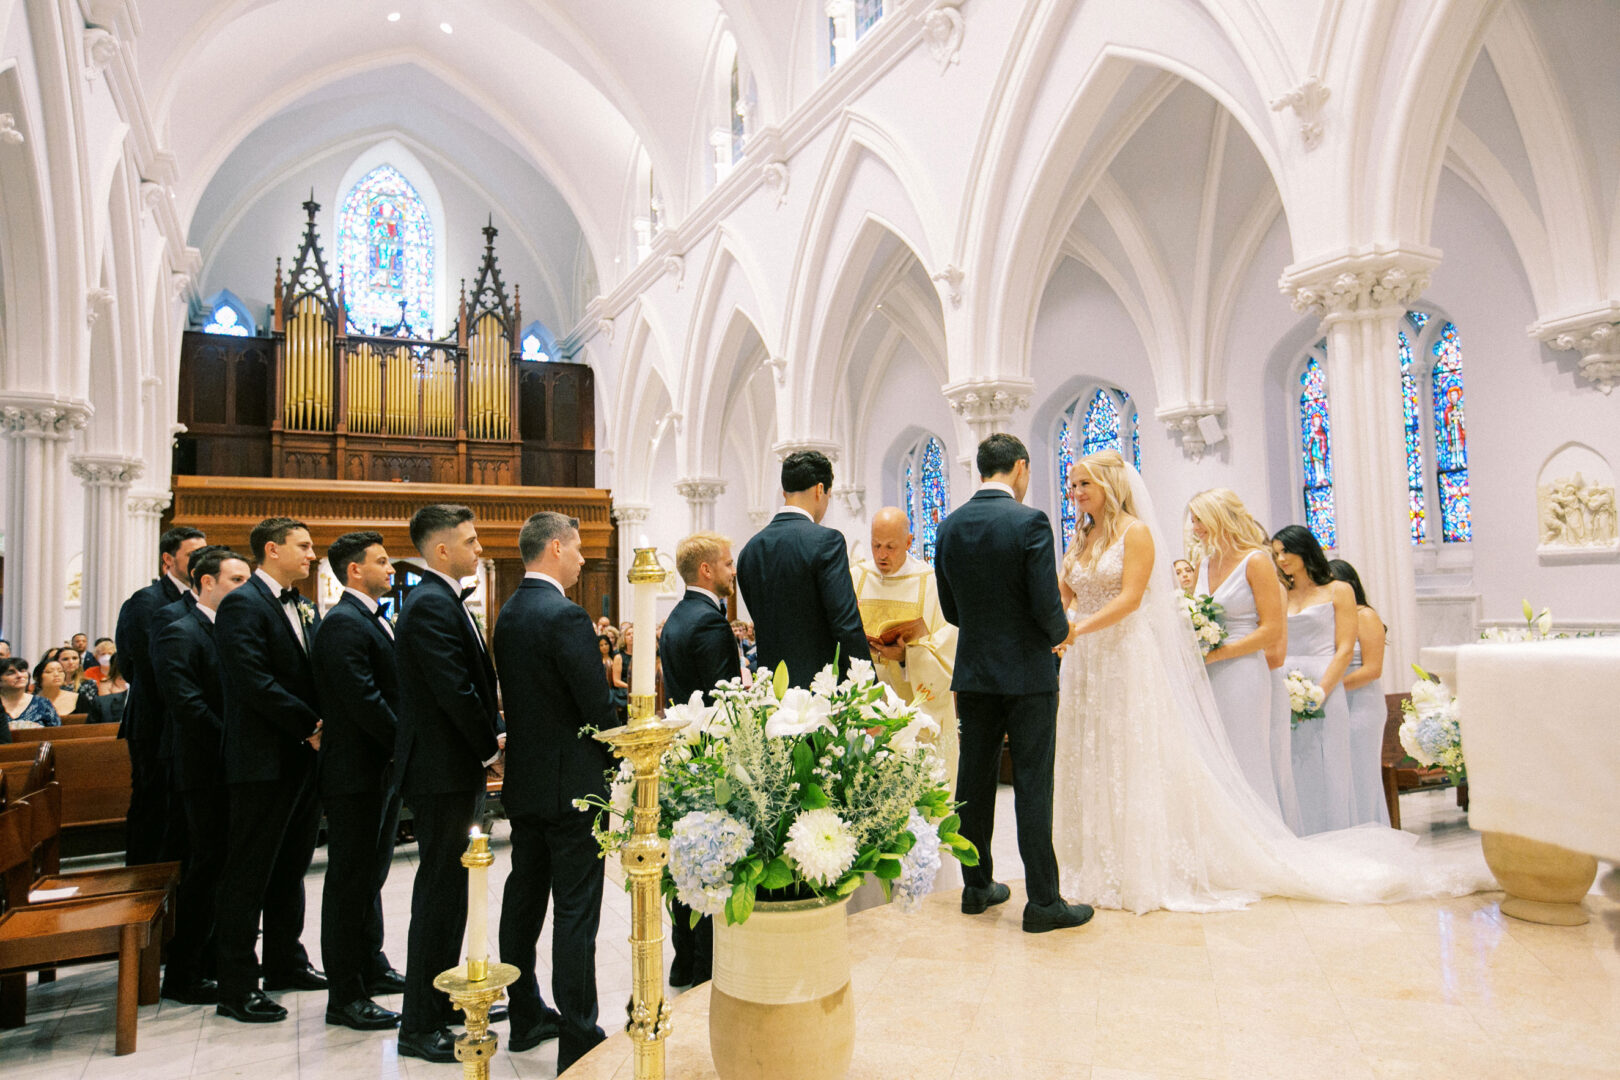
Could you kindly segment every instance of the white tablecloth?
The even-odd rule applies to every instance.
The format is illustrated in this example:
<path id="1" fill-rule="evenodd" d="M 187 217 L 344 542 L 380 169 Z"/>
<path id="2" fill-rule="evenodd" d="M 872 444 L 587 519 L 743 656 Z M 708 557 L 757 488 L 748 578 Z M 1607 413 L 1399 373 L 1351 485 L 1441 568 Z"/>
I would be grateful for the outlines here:
<path id="1" fill-rule="evenodd" d="M 1469 822 L 1474 829 L 1511 833 L 1620 862 L 1620 638 L 1463 646 L 1457 653 L 1456 687 L 1470 794 Z"/>

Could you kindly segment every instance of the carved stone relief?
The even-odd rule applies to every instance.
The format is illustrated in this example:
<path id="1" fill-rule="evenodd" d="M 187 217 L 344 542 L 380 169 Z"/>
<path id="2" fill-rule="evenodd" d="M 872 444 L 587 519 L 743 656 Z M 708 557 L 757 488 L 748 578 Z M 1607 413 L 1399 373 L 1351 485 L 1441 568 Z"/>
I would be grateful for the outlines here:
<path id="1" fill-rule="evenodd" d="M 1537 486 L 1538 555 L 1543 562 L 1576 561 L 1620 556 L 1620 523 L 1617 519 L 1616 489 L 1613 471 L 1601 454 L 1583 445 L 1571 443 L 1556 451 L 1542 467 Z"/>

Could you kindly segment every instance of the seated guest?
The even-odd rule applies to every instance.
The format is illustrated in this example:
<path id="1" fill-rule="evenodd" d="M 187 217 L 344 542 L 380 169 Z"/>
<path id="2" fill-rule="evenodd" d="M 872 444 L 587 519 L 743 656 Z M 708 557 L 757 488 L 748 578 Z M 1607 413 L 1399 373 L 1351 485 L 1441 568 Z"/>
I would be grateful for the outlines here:
<path id="1" fill-rule="evenodd" d="M 11 645 L 9 641 L 5 639 L 0 639 L 0 659 L 4 659 L 11 658 Z"/>
<path id="2" fill-rule="evenodd" d="M 13 724 L 24 726 L 59 726 L 60 720 L 56 710 L 41 696 L 29 693 L 30 679 L 28 664 L 25 659 L 10 656 L 0 659 L 0 702 L 5 708 L 6 728 Z M 2 741 L 11 742 L 9 732 Z"/>
<path id="3" fill-rule="evenodd" d="M 34 670 L 35 695 L 51 706 L 54 714 L 43 726 L 60 726 L 61 717 L 77 712 L 79 696 L 66 688 L 64 669 L 53 648 Z"/>
<path id="4" fill-rule="evenodd" d="M 1390 820 L 1382 782 L 1382 747 L 1387 714 L 1385 700 L 1380 683 L 1387 640 L 1387 630 L 1377 613 L 1369 604 L 1359 574 L 1349 562 L 1335 559 L 1328 563 L 1334 579 L 1350 585 L 1355 596 L 1357 617 L 1357 639 L 1351 662 L 1343 681 L 1350 709 L 1352 786 L 1354 805 L 1354 824 L 1373 823 L 1389 826 Z"/>
<path id="5" fill-rule="evenodd" d="M 87 678 L 95 680 L 98 684 L 106 678 L 105 670 L 108 656 L 116 651 L 114 644 L 110 638 L 98 638 L 91 650 L 81 650 L 81 665 Z"/>
<path id="6" fill-rule="evenodd" d="M 81 713 L 87 712 L 89 703 L 98 694 L 98 687 L 95 679 L 86 675 L 82 666 L 82 651 L 72 646 L 65 646 L 56 650 L 56 659 L 61 663 L 64 674 L 64 688 L 76 695 L 80 699 L 73 711 Z M 76 640 L 84 635 L 75 635 Z"/>
<path id="7" fill-rule="evenodd" d="M 101 687 L 96 697 L 87 703 L 87 723 L 121 723 L 127 696 L 128 685 L 124 678 L 115 655 L 111 655 L 104 662 L 104 676 Z"/>
<path id="8" fill-rule="evenodd" d="M 616 708 L 623 709 L 628 705 L 628 685 L 623 676 L 623 657 L 614 650 L 612 640 L 607 634 L 599 632 L 597 638 L 599 654 L 602 661 L 605 676 L 611 689 Z"/>

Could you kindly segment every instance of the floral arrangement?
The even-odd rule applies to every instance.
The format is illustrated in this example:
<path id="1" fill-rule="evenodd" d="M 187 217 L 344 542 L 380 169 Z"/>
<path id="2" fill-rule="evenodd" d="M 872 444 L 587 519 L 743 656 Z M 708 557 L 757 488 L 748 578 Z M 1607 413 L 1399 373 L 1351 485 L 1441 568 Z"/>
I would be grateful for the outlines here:
<path id="1" fill-rule="evenodd" d="M 1402 702 L 1403 721 L 1399 729 L 1399 738 L 1406 753 L 1420 765 L 1427 768 L 1438 767 L 1444 769 L 1454 784 L 1466 783 L 1466 767 L 1462 751 L 1459 719 L 1455 699 L 1434 676 L 1414 664 L 1419 680 L 1412 686 L 1410 699 Z"/>
<path id="2" fill-rule="evenodd" d="M 1297 727 L 1303 722 L 1322 719 L 1325 715 L 1324 703 L 1326 695 L 1321 686 L 1309 678 L 1298 668 L 1288 672 L 1285 679 L 1291 714 L 1291 727 Z"/>
<path id="3" fill-rule="evenodd" d="M 1550 609 L 1544 608 L 1539 614 L 1535 613 L 1529 601 L 1525 599 L 1521 603 L 1526 626 L 1509 628 L 1490 627 L 1481 632 L 1481 640 L 1494 643 L 1514 643 L 1539 641 L 1566 636 L 1552 634 L 1552 620 Z"/>
<path id="4" fill-rule="evenodd" d="M 960 824 L 944 782 L 945 768 L 932 746 L 938 726 L 875 679 L 869 660 L 852 661 L 848 678 L 840 683 L 831 665 L 816 676 L 809 689 L 788 687 L 786 666 L 746 687 L 737 679 L 717 685 L 712 707 L 699 694 L 667 711 L 666 721 L 683 723 L 681 735 L 664 758 L 660 793 L 661 827 L 671 848 L 663 892 L 691 908 L 694 917 L 724 914 L 729 924 L 747 920 L 757 901 L 847 897 L 871 875 L 881 881 L 885 895 L 909 911 L 929 892 L 944 853 L 975 866 L 978 852 L 958 831 Z M 610 798 L 578 800 L 577 807 L 598 809 L 596 833 L 603 855 L 618 849 L 628 834 L 632 779 L 627 764 L 611 776 Z"/>
<path id="5" fill-rule="evenodd" d="M 1186 595 L 1182 597 L 1183 609 L 1202 654 L 1207 655 L 1226 641 L 1228 634 L 1223 622 L 1224 608 L 1207 593 L 1194 596 Z"/>

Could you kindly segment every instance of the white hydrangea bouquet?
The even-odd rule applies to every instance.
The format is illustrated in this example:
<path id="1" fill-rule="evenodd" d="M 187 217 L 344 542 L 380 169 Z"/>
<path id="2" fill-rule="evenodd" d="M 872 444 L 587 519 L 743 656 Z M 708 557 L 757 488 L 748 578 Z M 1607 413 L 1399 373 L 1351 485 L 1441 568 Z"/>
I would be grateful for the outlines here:
<path id="1" fill-rule="evenodd" d="M 704 706 L 701 694 L 667 710 L 667 721 L 684 721 L 681 737 L 664 758 L 660 794 L 661 826 L 671 847 L 663 892 L 691 908 L 694 917 L 723 914 L 730 924 L 746 921 L 757 901 L 846 897 L 874 874 L 888 897 L 910 910 L 930 891 L 943 854 L 975 866 L 978 852 L 959 832 L 942 762 L 932 747 L 938 726 L 875 679 L 870 661 L 857 659 L 842 683 L 829 665 L 805 688 L 790 688 L 785 667 L 745 688 L 737 679 L 715 687 L 715 706 Z M 582 800 L 577 805 L 598 808 L 597 837 L 604 855 L 619 848 L 628 833 L 631 783 L 628 767 L 613 775 L 610 800 Z"/>
<path id="2" fill-rule="evenodd" d="M 1299 668 L 1287 672 L 1285 683 L 1289 701 L 1292 727 L 1298 727 L 1302 722 L 1323 719 L 1325 715 L 1325 693 L 1320 685 L 1309 678 Z"/>
<path id="3" fill-rule="evenodd" d="M 1462 751 L 1459 719 L 1455 699 L 1440 682 L 1422 668 L 1414 664 L 1419 680 L 1412 686 L 1410 699 L 1402 702 L 1403 721 L 1399 729 L 1399 738 L 1406 753 L 1424 768 L 1440 767 L 1445 770 L 1452 782 L 1459 785 L 1466 782 L 1466 767 Z"/>
<path id="4" fill-rule="evenodd" d="M 1202 654 L 1207 655 L 1227 640 L 1228 633 L 1224 625 L 1224 608 L 1207 593 L 1194 596 L 1182 596 L 1181 601 L 1183 609 Z"/>

